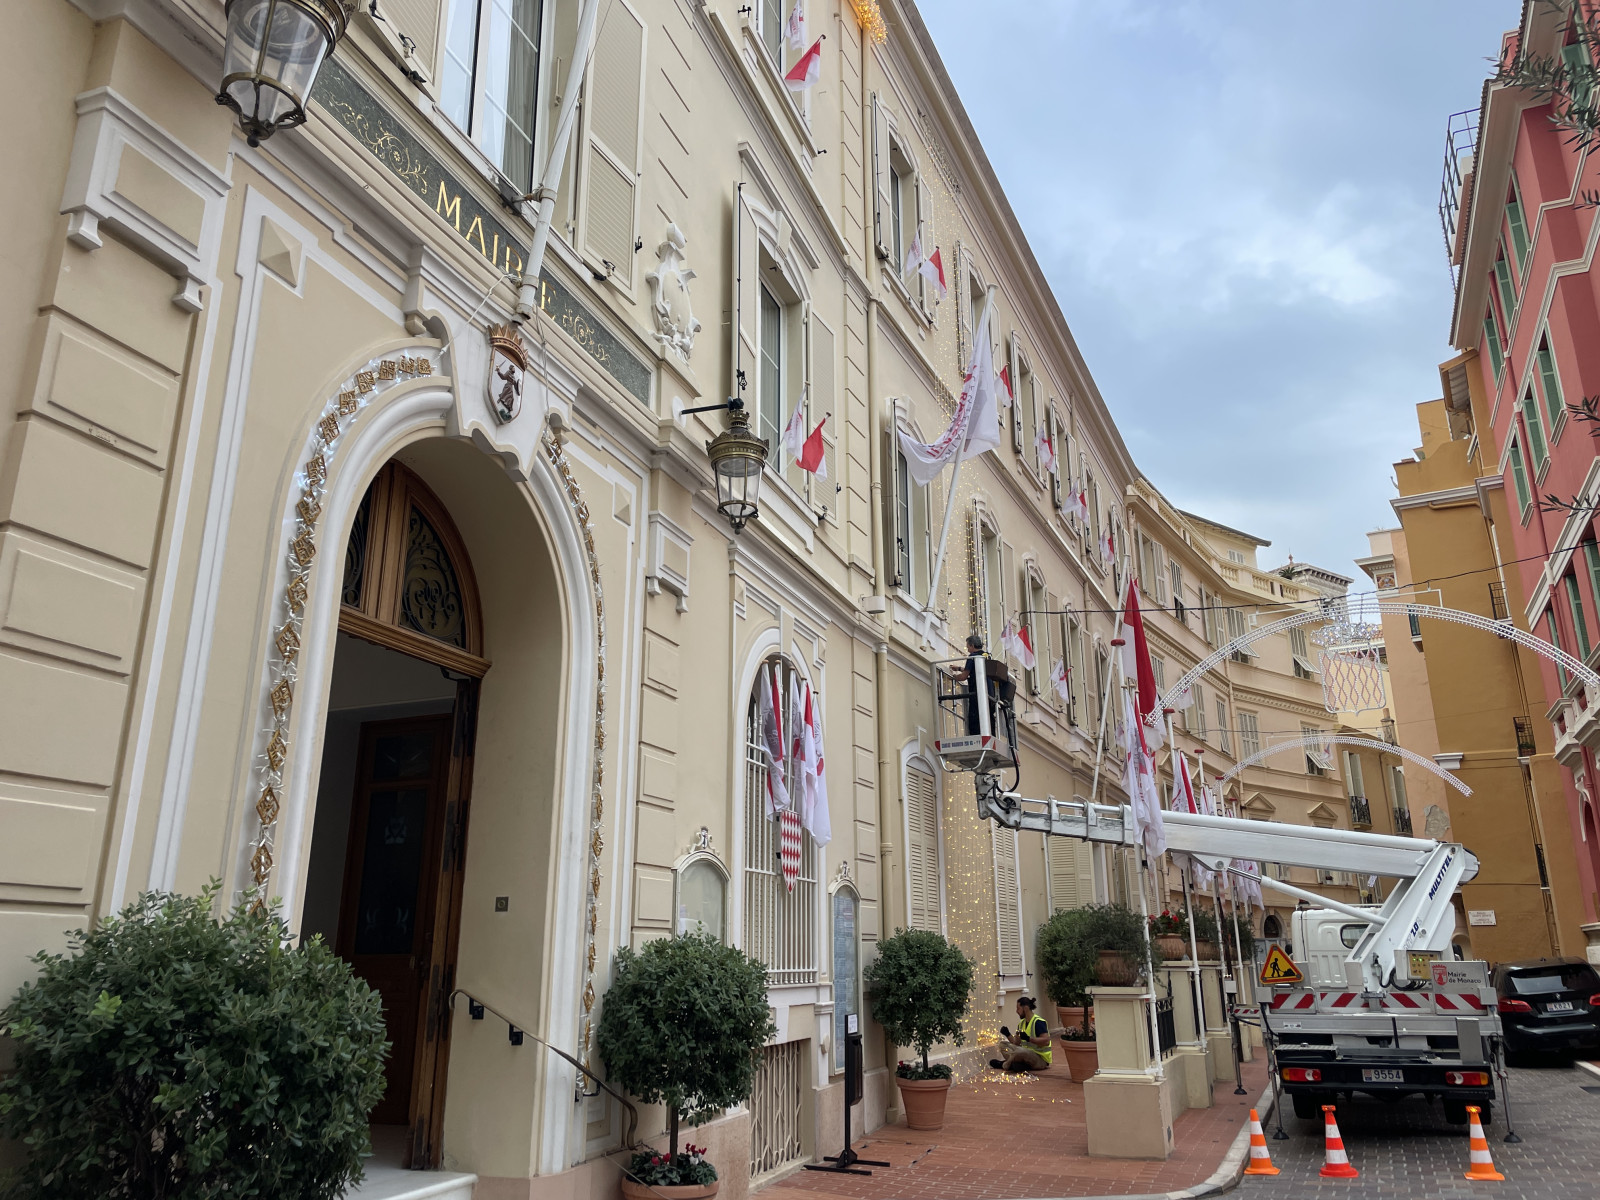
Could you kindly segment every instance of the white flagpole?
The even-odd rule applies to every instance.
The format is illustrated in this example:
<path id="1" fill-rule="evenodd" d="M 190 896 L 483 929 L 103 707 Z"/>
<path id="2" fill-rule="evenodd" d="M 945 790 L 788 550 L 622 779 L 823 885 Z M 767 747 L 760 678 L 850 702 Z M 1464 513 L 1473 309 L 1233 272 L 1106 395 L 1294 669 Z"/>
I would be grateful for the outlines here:
<path id="1" fill-rule="evenodd" d="M 969 430 L 976 405 L 972 404 L 968 409 L 957 443 L 957 453 L 952 473 L 938 549 L 930 577 L 930 590 L 925 608 L 924 639 L 930 640 L 934 598 L 938 590 L 945 557 L 959 478 Z M 983 313 L 975 323 L 975 335 L 980 332 L 985 338 L 989 336 L 988 324 L 996 286 L 991 284 L 986 291 Z M 971 385 L 976 389 L 978 382 L 975 378 Z M 976 360 L 976 342 L 973 354 Z"/>

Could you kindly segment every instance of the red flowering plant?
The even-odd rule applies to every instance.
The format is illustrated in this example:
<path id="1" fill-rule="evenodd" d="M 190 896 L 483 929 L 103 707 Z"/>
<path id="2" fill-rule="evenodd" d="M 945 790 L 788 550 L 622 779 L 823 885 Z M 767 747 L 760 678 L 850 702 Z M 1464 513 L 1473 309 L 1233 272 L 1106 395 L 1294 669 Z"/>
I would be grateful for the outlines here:
<path id="1" fill-rule="evenodd" d="M 1159 915 L 1148 916 L 1150 936 L 1174 936 L 1187 937 L 1188 929 L 1184 917 L 1176 916 L 1169 910 L 1163 909 Z"/>
<path id="2" fill-rule="evenodd" d="M 686 1142 L 677 1154 L 646 1149 L 635 1153 L 626 1173 L 628 1178 L 647 1186 L 671 1186 L 680 1185 L 701 1186 L 716 1182 L 718 1177 L 715 1169 L 705 1156 L 707 1152 L 705 1147 Z"/>

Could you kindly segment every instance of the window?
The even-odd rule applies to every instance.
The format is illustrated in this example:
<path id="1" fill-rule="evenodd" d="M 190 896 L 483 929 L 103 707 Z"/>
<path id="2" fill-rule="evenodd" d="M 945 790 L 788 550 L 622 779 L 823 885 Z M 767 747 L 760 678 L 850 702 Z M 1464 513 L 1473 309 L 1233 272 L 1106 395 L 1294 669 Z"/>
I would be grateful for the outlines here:
<path id="1" fill-rule="evenodd" d="M 1498 326 L 1493 313 L 1491 304 L 1491 310 L 1484 318 L 1484 342 L 1488 346 L 1492 367 L 1497 379 L 1501 373 L 1504 362 L 1504 352 Z"/>
<path id="2" fill-rule="evenodd" d="M 1516 297 L 1505 250 L 1504 238 L 1502 238 L 1493 269 L 1494 280 L 1502 314 L 1508 329 L 1513 324 L 1516 307 Z"/>
<path id="3" fill-rule="evenodd" d="M 1246 563 L 1246 557 L 1243 552 L 1235 549 L 1228 549 L 1225 554 L 1230 562 L 1241 565 Z"/>
<path id="4" fill-rule="evenodd" d="M 1559 650 L 1565 650 L 1559 630 L 1553 606 L 1546 609 L 1545 618 L 1548 639 L 1552 646 Z M 1567 673 L 1559 661 L 1555 665 L 1559 685 L 1564 692 L 1567 685 Z"/>
<path id="5" fill-rule="evenodd" d="M 1203 688 L 1198 682 L 1192 686 L 1191 704 L 1185 715 L 1185 726 L 1189 733 L 1204 742 L 1207 738 L 1205 698 Z"/>
<path id="6" fill-rule="evenodd" d="M 1035 667 L 1026 671 L 1026 685 L 1030 695 L 1039 696 L 1050 671 L 1048 635 L 1048 621 L 1039 619 L 1049 608 L 1044 587 L 1025 566 L 1021 574 L 1021 590 L 1024 612 L 1019 615 L 1019 625 L 1027 629 L 1028 639 L 1035 652 Z"/>
<path id="7" fill-rule="evenodd" d="M 1314 678 L 1314 669 L 1311 659 L 1305 631 L 1299 627 L 1289 630 L 1289 640 L 1293 665 L 1293 673 L 1296 678 L 1308 680 Z"/>
<path id="8" fill-rule="evenodd" d="M 1519 275 L 1525 267 L 1529 244 L 1528 233 L 1520 199 L 1520 190 L 1513 172 L 1506 209 L 1506 215 Z"/>
<path id="9" fill-rule="evenodd" d="M 1581 659 L 1588 659 L 1591 647 L 1590 638 L 1584 613 L 1584 608 L 1578 581 L 1574 573 L 1569 572 L 1562 578 L 1577 647 L 1577 656 Z"/>
<path id="10" fill-rule="evenodd" d="M 1089 512 L 1089 521 L 1085 532 L 1092 540 L 1090 550 L 1090 561 L 1098 566 L 1102 563 L 1099 548 L 1102 532 L 1098 485 L 1092 474 L 1088 474 L 1086 487 Z"/>
<path id="11" fill-rule="evenodd" d="M 1021 977 L 1025 971 L 1021 926 L 1018 845 L 1018 835 L 1015 830 L 1005 829 L 997 821 L 990 822 L 996 899 L 998 962 L 1000 974 L 1004 976 Z"/>
<path id="12" fill-rule="evenodd" d="M 918 214 L 916 173 L 899 143 L 893 142 L 890 153 L 889 178 L 893 263 L 895 271 L 903 271 L 906 261 L 906 256 L 917 230 Z M 931 253 L 931 247 L 923 246 L 924 253 Z"/>
<path id="13" fill-rule="evenodd" d="M 747 714 L 744 813 L 743 950 L 766 965 L 769 987 L 814 983 L 817 977 L 817 848 L 810 836 L 803 836 L 798 879 L 793 890 L 787 889 L 778 865 L 779 822 L 768 817 L 766 794 L 767 762 L 760 725 L 758 698 L 761 682 L 774 672 L 782 707 L 782 729 L 793 730 L 795 717 L 790 700 L 795 669 L 786 659 L 774 657 L 765 664 L 751 697 Z M 791 759 L 786 785 L 792 798 L 798 793 L 800 782 L 799 764 Z"/>
<path id="14" fill-rule="evenodd" d="M 1592 65 L 1581 41 L 1576 40 L 1562 48 L 1561 57 L 1569 75 L 1572 106 L 1580 108 L 1588 105 L 1594 74 Z"/>
<path id="15" fill-rule="evenodd" d="M 1027 360 L 1016 347 L 1015 340 L 1013 346 L 1014 363 L 1012 374 L 1015 390 L 1013 411 L 1015 444 L 1020 447 L 1034 475 L 1040 474 L 1037 444 L 1036 440 L 1038 420 L 1035 376 Z"/>
<path id="16" fill-rule="evenodd" d="M 1227 636 L 1229 644 L 1247 635 L 1248 629 L 1245 614 L 1238 609 L 1229 607 L 1226 611 Z M 1235 662 L 1248 663 L 1253 656 L 1251 651 L 1244 647 L 1237 647 L 1230 652 L 1230 658 Z"/>
<path id="17" fill-rule="evenodd" d="M 1071 838 L 1059 837 L 1046 837 L 1048 902 L 1050 911 L 1080 908 L 1095 903 L 1094 869 L 1092 849 L 1088 843 Z"/>
<path id="18" fill-rule="evenodd" d="M 1419 618 L 1417 612 L 1408 612 L 1407 616 L 1408 622 L 1408 629 L 1411 640 L 1420 646 L 1422 638 Z"/>
<path id="19" fill-rule="evenodd" d="M 1202 606 L 1202 618 L 1205 640 L 1214 648 L 1220 648 L 1223 644 L 1221 633 L 1221 622 L 1219 618 L 1219 597 L 1201 588 L 1200 593 L 1200 602 Z"/>
<path id="20" fill-rule="evenodd" d="M 1181 564 L 1175 561 L 1169 563 L 1169 568 L 1173 609 L 1175 617 L 1181 622 L 1185 622 L 1186 612 L 1183 597 L 1183 576 Z"/>
<path id="21" fill-rule="evenodd" d="M 1548 451 L 1542 419 L 1530 382 L 1527 388 L 1520 406 L 1524 420 L 1535 478 L 1540 478 L 1548 465 Z"/>
<path id="22" fill-rule="evenodd" d="M 1390 765 L 1389 769 L 1395 821 L 1395 830 L 1397 834 L 1408 835 L 1412 833 L 1412 824 L 1403 769 L 1397 765 Z"/>
<path id="23" fill-rule="evenodd" d="M 1094 698 L 1094 710 L 1090 718 L 1092 727 L 1097 729 L 1102 715 L 1106 710 L 1105 702 L 1110 680 L 1110 668 L 1109 653 L 1105 648 L 1097 647 L 1096 654 L 1096 690 Z"/>
<path id="24" fill-rule="evenodd" d="M 942 930 L 942 891 L 939 864 L 939 843 L 940 835 L 936 778 L 932 772 L 911 765 L 906 768 L 905 784 L 907 835 L 906 865 L 908 885 L 908 922 L 911 928 L 938 932 Z"/>
<path id="25" fill-rule="evenodd" d="M 451 0 L 440 81 L 441 108 L 454 124 L 469 134 L 491 160 L 516 186 L 530 191 L 533 185 L 533 142 L 539 63 L 541 0 Z"/>
<path id="26" fill-rule="evenodd" d="M 757 399 L 760 435 L 773 447 L 780 445 L 782 430 L 787 420 L 784 407 L 785 334 L 784 307 L 770 289 L 764 285 L 759 288 L 759 369 Z"/>
<path id="27" fill-rule="evenodd" d="M 1344 751 L 1342 755 L 1347 797 L 1366 797 L 1361 759 L 1358 755 L 1351 751 Z"/>
<path id="28" fill-rule="evenodd" d="M 1531 512 L 1532 499 L 1528 478 L 1518 438 L 1514 434 L 1509 441 L 1507 454 L 1519 508 L 1519 517 L 1525 525 Z"/>
<path id="29" fill-rule="evenodd" d="M 707 852 L 698 852 L 679 866 L 676 878 L 677 934 L 703 932 L 721 941 L 726 941 L 726 902 L 727 878 L 717 859 Z"/>
<path id="30" fill-rule="evenodd" d="M 1536 356 L 1540 385 L 1544 403 L 1544 413 L 1548 419 L 1552 442 L 1558 438 L 1566 420 L 1566 412 L 1556 366 L 1548 342 L 1548 335 L 1540 338 Z"/>
<path id="31" fill-rule="evenodd" d="M 1139 538 L 1140 568 L 1140 581 L 1141 589 L 1147 597 L 1158 602 L 1161 588 L 1161 575 L 1159 569 L 1159 551 L 1155 544 L 1148 538 L 1141 534 Z"/>
<path id="32" fill-rule="evenodd" d="M 1067 656 L 1069 676 L 1068 718 L 1075 725 L 1086 724 L 1083 712 L 1085 679 L 1082 631 L 1075 619 L 1068 616 L 1065 620 L 1066 640 L 1064 652 Z"/>
<path id="33" fill-rule="evenodd" d="M 1225 754 L 1232 756 L 1232 750 L 1226 700 L 1219 696 L 1216 700 L 1216 713 L 1218 740 L 1219 749 Z"/>
<path id="34" fill-rule="evenodd" d="M 1152 673 L 1154 678 L 1158 694 L 1164 694 L 1166 690 L 1165 671 L 1165 661 L 1157 656 L 1151 656 Z"/>
<path id="35" fill-rule="evenodd" d="M 986 647 L 993 651 L 998 647 L 1005 620 L 1005 599 L 1002 543 L 997 533 L 986 527 L 982 527 L 981 541 L 982 545 L 985 613 L 983 617 L 986 637 Z"/>
<path id="36" fill-rule="evenodd" d="M 897 567 L 902 586 L 921 601 L 928 593 L 930 569 L 928 535 L 928 488 L 912 480 L 903 455 L 897 451 L 898 459 L 896 507 L 896 533 Z"/>
<path id="37" fill-rule="evenodd" d="M 1330 773 L 1332 768 L 1327 749 L 1322 741 L 1322 731 L 1313 726 L 1302 725 L 1301 730 L 1304 737 L 1318 739 L 1306 743 L 1305 753 L 1307 774 L 1315 776 L 1324 776 Z"/>
<path id="38" fill-rule="evenodd" d="M 1239 722 L 1241 755 L 1247 759 L 1260 752 L 1261 746 L 1257 713 L 1240 711 L 1237 714 Z"/>
<path id="39" fill-rule="evenodd" d="M 1600 606 L 1600 547 L 1591 539 L 1583 544 L 1585 562 L 1589 578 L 1591 594 L 1598 606 Z"/>
<path id="40" fill-rule="evenodd" d="M 759 11 L 759 29 L 762 43 L 767 49 L 780 72 L 784 66 L 784 16 L 782 0 L 760 0 Z"/>

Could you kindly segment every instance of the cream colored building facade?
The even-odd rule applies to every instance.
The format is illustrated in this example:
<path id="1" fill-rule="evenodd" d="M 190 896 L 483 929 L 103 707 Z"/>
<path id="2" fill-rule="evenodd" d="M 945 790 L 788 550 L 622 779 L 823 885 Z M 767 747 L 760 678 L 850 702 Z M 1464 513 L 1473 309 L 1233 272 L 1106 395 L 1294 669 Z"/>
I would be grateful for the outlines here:
<path id="1" fill-rule="evenodd" d="M 225 21 L 219 0 L 38 0 L 19 15 L 6 87 L 20 169 L 0 181 L 9 268 L 0 329 L 14 417 L 0 429 L 0 994 L 28 978 L 29 956 L 150 889 L 266 888 L 299 931 L 324 933 L 385 996 L 395 1047 L 379 1150 L 477 1197 L 576 1196 L 613 1188 L 627 1114 L 534 1040 L 510 1044 L 507 1022 L 587 1060 L 615 949 L 702 925 L 766 961 L 777 1025 L 752 1102 L 704 1131 L 733 1200 L 766 1174 L 839 1147 L 843 1026 L 878 938 L 901 926 L 945 929 L 978 961 L 969 1054 L 1038 983 L 1033 933 L 1053 908 L 1132 895 L 1124 856 L 978 823 L 969 778 L 939 769 L 929 666 L 1022 615 L 1040 663 L 1019 679 L 1023 787 L 1033 795 L 1089 795 L 1127 556 L 1106 564 L 1098 546 L 1149 528 L 1207 595 L 1277 604 L 1299 589 L 1254 567 L 1254 540 L 1172 512 L 1134 466 L 913 7 L 883 2 L 884 41 L 864 31 L 878 5 L 806 0 L 807 38 L 825 34 L 821 80 L 804 94 L 784 89 L 779 5 L 618 0 L 606 4 L 526 345 L 524 392 L 508 405 L 488 329 L 507 322 L 534 226 L 521 196 L 541 171 L 577 21 L 574 0 L 522 10 L 524 43 L 487 38 L 491 0 L 398 0 L 358 14 L 318 81 L 307 125 L 251 147 L 215 100 Z M 805 845 L 794 890 L 781 882 L 751 722 L 756 682 L 774 670 L 820 698 L 833 840 Z M 1015 391 L 1000 450 L 963 465 L 944 571 L 932 578 L 950 476 L 918 490 L 898 468 L 895 429 L 929 438 L 945 426 L 989 289 L 993 340 Z M 772 448 L 758 518 L 738 537 L 718 510 L 704 448 L 727 418 L 681 411 L 740 394 Z M 1294 677 L 1288 643 L 1218 673 L 1219 737 L 1243 709 L 1312 718 L 1316 683 Z M 1274 765 L 1248 768 L 1237 796 L 1253 816 L 1341 822 L 1337 781 Z M 777 434 L 802 396 L 825 429 L 827 482 L 807 477 L 776 451 Z M 863 1129 L 893 1115 L 892 1050 L 869 1023 Z M 917 227 L 946 265 L 948 298 L 898 269 Z M 1214 642 L 1193 616 L 1180 629 L 1153 622 L 1174 672 Z M 1043 426 L 1062 462 L 1052 478 L 1034 449 Z M 1081 483 L 1089 519 L 1077 519 L 1062 480 Z M 1066 698 L 1049 683 L 1055 659 L 1071 670 Z M 1110 770 L 1098 798 L 1121 798 Z"/>

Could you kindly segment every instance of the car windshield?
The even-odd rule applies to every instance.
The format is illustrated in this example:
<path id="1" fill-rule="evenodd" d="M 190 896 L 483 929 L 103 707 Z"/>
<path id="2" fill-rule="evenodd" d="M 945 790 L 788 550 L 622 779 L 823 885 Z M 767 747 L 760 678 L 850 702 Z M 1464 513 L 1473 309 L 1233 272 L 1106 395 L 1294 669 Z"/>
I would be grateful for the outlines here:
<path id="1" fill-rule="evenodd" d="M 1516 994 L 1527 996 L 1547 995 L 1560 992 L 1581 990 L 1600 991 L 1600 976 L 1587 964 L 1566 964 L 1512 974 L 1508 979 L 1512 989 Z"/>

